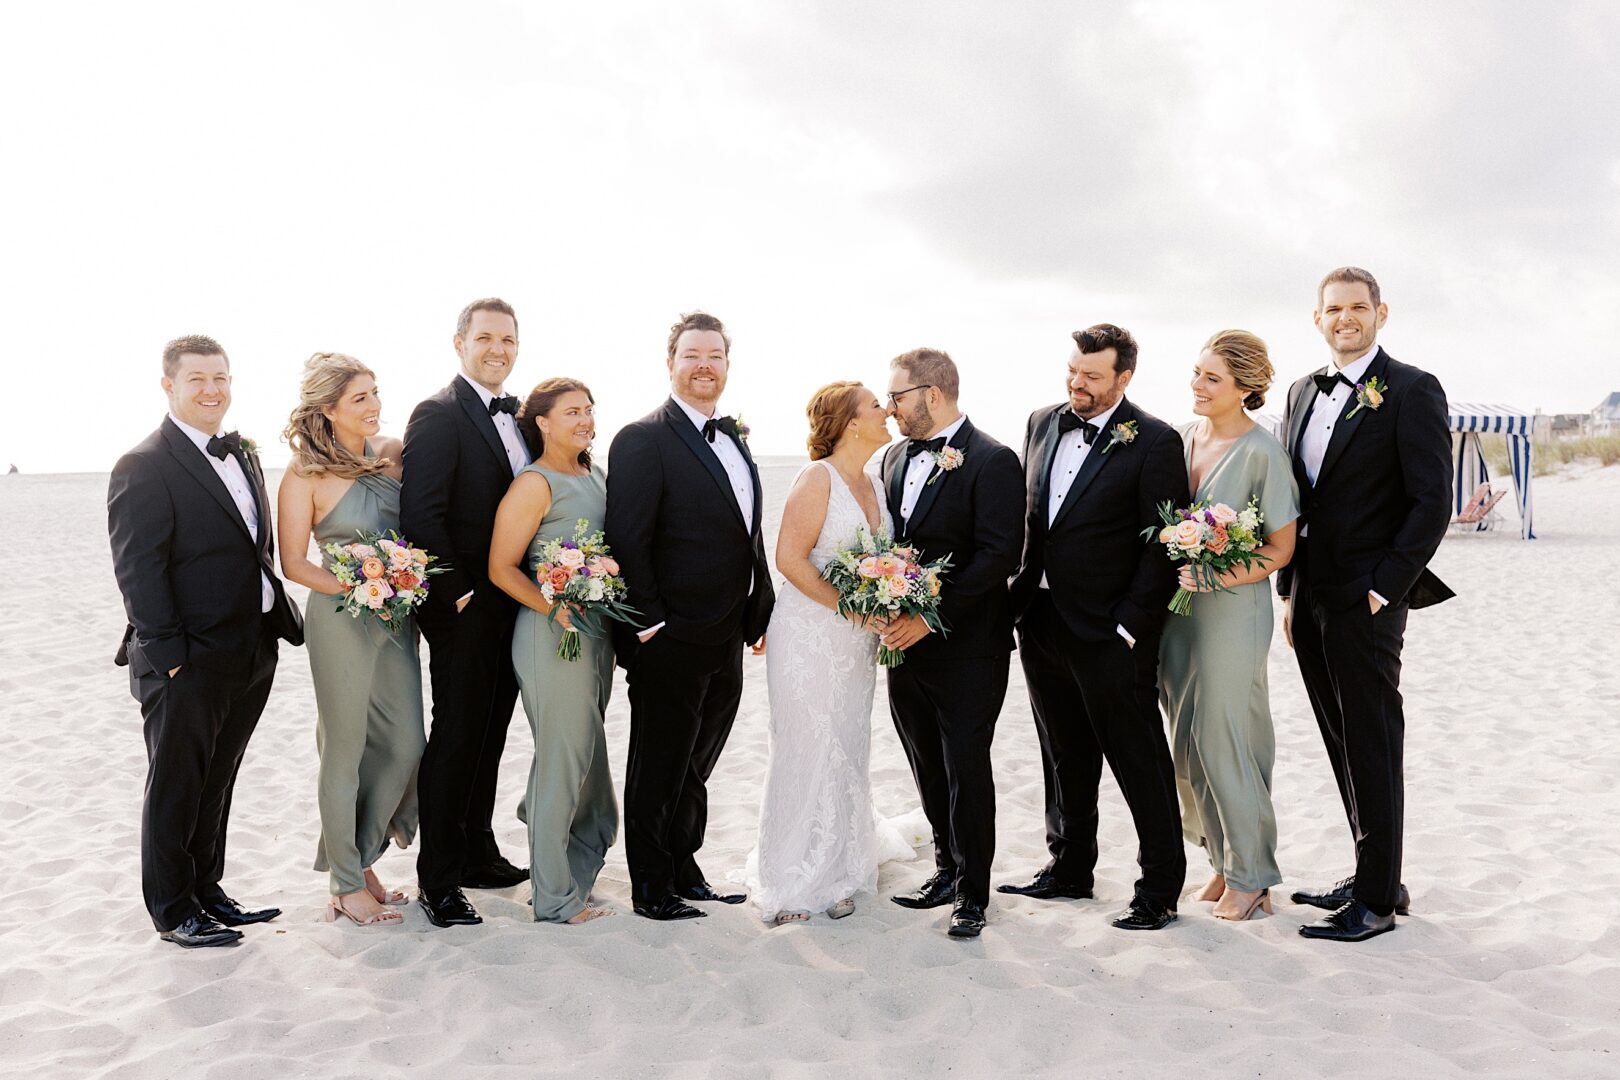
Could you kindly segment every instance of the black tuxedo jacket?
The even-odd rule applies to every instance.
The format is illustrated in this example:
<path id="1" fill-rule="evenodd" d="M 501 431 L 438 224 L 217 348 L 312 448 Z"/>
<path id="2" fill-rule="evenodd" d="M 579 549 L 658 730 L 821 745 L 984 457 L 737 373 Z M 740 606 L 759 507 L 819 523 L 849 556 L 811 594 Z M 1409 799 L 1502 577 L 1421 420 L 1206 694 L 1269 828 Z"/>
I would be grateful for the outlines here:
<path id="1" fill-rule="evenodd" d="M 1051 471 L 1059 437 L 1058 416 L 1069 407 L 1067 403 L 1035 410 L 1028 420 L 1024 451 L 1027 488 L 1027 538 L 1022 565 L 1012 587 L 1015 610 L 1021 619 L 1045 574 L 1055 606 L 1072 634 L 1083 640 L 1102 641 L 1115 637 L 1121 625 L 1140 643 L 1162 631 L 1169 600 L 1176 587 L 1177 571 L 1160 545 L 1143 539 L 1143 530 L 1163 526 L 1157 507 L 1166 500 L 1179 508 L 1189 504 L 1189 485 L 1182 440 L 1174 428 L 1122 398 L 1112 417 L 1109 430 L 1100 432 L 1066 495 L 1057 518 L 1048 528 L 1047 502 Z M 1117 426 L 1136 421 L 1136 438 L 1106 450 Z"/>
<path id="2" fill-rule="evenodd" d="M 255 452 L 238 455 L 256 498 L 260 534 L 256 542 L 226 486 L 205 454 L 167 417 L 158 429 L 116 463 L 109 482 L 108 523 L 113 565 L 129 622 L 114 663 L 128 665 L 134 678 L 186 665 L 246 668 L 254 655 L 265 619 L 276 635 L 295 645 L 303 644 L 303 622 L 274 569 L 273 524 L 262 470 Z M 261 569 L 269 578 L 275 594 L 269 613 L 262 613 Z"/>
<path id="3" fill-rule="evenodd" d="M 896 532 L 918 547 L 924 562 L 949 555 L 952 565 L 943 580 L 939 613 L 947 632 L 929 634 L 907 651 L 909 659 L 983 658 L 1010 654 L 1013 644 L 1007 582 L 1016 565 L 1023 540 L 1023 480 L 1015 453 L 965 420 L 947 445 L 963 450 L 962 466 L 950 471 L 935 469 L 931 481 L 920 491 L 910 522 L 902 522 L 901 506 L 908 461 L 905 450 L 909 440 L 900 440 L 883 452 L 881 472 Z"/>
<path id="4" fill-rule="evenodd" d="M 1300 527 L 1309 529 L 1293 562 L 1277 573 L 1279 594 L 1291 597 L 1297 573 L 1305 573 L 1314 596 L 1331 609 L 1363 604 L 1370 589 L 1394 604 L 1406 600 L 1416 609 L 1448 599 L 1455 594 L 1426 568 L 1444 535 L 1452 512 L 1452 462 L 1446 398 L 1438 380 L 1425 371 L 1399 362 L 1380 349 L 1364 375 L 1388 385 L 1379 409 L 1363 408 L 1335 425 L 1314 488 L 1306 477 L 1300 454 L 1301 437 L 1319 392 L 1311 375 L 1299 379 L 1289 390 L 1283 428 L 1301 495 Z M 1344 405 L 1345 417 L 1357 407 L 1353 393 Z"/>
<path id="5" fill-rule="evenodd" d="M 753 514 L 746 522 L 722 463 L 684 411 L 672 398 L 647 416 L 621 429 L 610 447 L 605 538 L 621 568 L 629 590 L 627 602 L 641 614 L 642 628 L 665 624 L 659 632 L 683 641 L 702 643 L 740 637 L 752 644 L 764 634 L 776 599 L 762 537 L 763 496 L 757 468 L 743 440 L 736 439 L 753 480 Z M 635 642 L 631 628 L 615 625 L 620 658 L 628 662 Z"/>
<path id="6" fill-rule="evenodd" d="M 449 386 L 421 402 L 410 417 L 403 440 L 400 508 L 401 532 L 410 542 L 434 555 L 448 572 L 435 576 L 425 608 L 430 618 L 453 614 L 456 601 L 470 590 L 477 591 L 473 604 L 500 606 L 515 615 L 516 602 L 488 581 L 488 558 L 497 507 L 514 478 L 507 452 L 486 406 L 474 388 L 459 374 Z"/>

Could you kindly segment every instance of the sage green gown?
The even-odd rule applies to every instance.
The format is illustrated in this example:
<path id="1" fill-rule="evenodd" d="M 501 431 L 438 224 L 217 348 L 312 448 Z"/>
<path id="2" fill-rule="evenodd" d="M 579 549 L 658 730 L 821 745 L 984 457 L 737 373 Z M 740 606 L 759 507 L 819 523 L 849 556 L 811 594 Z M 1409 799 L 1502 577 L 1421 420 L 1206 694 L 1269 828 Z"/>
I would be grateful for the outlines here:
<path id="1" fill-rule="evenodd" d="M 1161 645 L 1160 694 L 1168 725 L 1186 840 L 1204 847 L 1214 871 L 1223 875 L 1229 888 L 1247 892 L 1268 888 L 1282 881 L 1276 860 L 1276 823 L 1270 795 L 1276 744 L 1269 706 L 1267 661 L 1274 625 L 1270 577 L 1251 584 L 1193 597 L 1190 616 L 1169 615 Z M 1258 425 L 1238 439 L 1200 482 L 1194 501 L 1221 502 L 1240 512 L 1255 495 L 1263 518 L 1261 533 L 1267 535 L 1298 519 L 1298 491 L 1289 457 L 1274 437 Z M 1190 456 L 1197 421 L 1180 429 Z"/>
<path id="2" fill-rule="evenodd" d="M 413 841 L 418 823 L 416 773 L 425 743 L 418 633 L 414 620 L 393 632 L 372 617 L 355 618 L 338 610 L 335 597 L 312 592 L 305 604 L 306 643 L 317 706 L 318 794 L 321 828 L 314 869 L 328 872 L 333 896 L 364 889 L 363 873 L 385 850 L 391 838 L 402 849 Z M 361 475 L 312 530 L 317 544 L 356 542 L 357 531 L 382 532 L 399 529 L 400 482 L 384 474 Z"/>
<path id="3" fill-rule="evenodd" d="M 537 921 L 565 921 L 582 911 L 619 829 L 619 812 L 611 780 L 603 719 L 612 688 L 613 656 L 610 637 L 581 636 L 579 659 L 568 662 L 556 656 L 563 629 L 526 605 L 519 610 L 513 638 L 513 662 L 533 736 L 534 750 L 527 790 L 518 811 L 529 830 L 533 917 Z M 525 569 L 538 565 L 540 548 L 552 538 L 572 539 L 579 519 L 589 521 L 588 531 L 600 530 L 606 511 L 606 476 L 594 465 L 586 475 L 569 475 L 531 464 L 522 471 L 542 474 L 551 485 L 552 503 L 529 547 Z"/>

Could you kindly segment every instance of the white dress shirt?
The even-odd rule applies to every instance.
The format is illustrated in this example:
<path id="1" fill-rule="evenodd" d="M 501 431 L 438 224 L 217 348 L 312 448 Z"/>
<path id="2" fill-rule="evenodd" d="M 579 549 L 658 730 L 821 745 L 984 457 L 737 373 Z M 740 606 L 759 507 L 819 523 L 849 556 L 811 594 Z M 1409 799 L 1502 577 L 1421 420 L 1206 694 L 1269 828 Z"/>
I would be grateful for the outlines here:
<path id="1" fill-rule="evenodd" d="M 909 459 L 906 470 L 901 503 L 902 525 L 908 524 L 923 489 L 937 466 L 932 454 L 923 452 Z M 943 437 L 947 445 L 968 418 L 964 415 L 935 434 L 934 438 Z"/>
<path id="2" fill-rule="evenodd" d="M 498 412 L 491 417 L 506 452 L 512 472 L 514 476 L 531 462 L 526 445 L 518 430 L 515 417 L 505 412 Z M 459 373 L 459 377 L 475 390 L 487 411 L 495 395 L 483 386 L 466 377 L 465 373 Z"/>
<path id="3" fill-rule="evenodd" d="M 207 445 L 212 436 L 179 420 L 170 413 L 169 418 L 195 445 L 223 482 L 255 542 L 260 541 L 260 526 L 257 503 L 251 483 L 237 455 L 228 453 L 222 461 L 207 452 Z M 268 576 L 261 567 L 261 613 L 269 612 L 274 602 L 274 591 Z"/>
<path id="4" fill-rule="evenodd" d="M 1099 428 L 1094 443 L 1085 443 L 1081 429 L 1061 433 L 1047 482 L 1049 486 L 1048 507 L 1048 527 L 1054 522 L 1079 471 L 1092 452 L 1102 453 L 1111 438 L 1109 424 L 1119 405 L 1119 401 L 1088 422 Z M 1133 648 L 1136 640 L 1122 625 L 1116 623 L 1116 632 Z M 1051 588 L 1044 570 L 1038 587 L 1045 589 Z"/>
<path id="5" fill-rule="evenodd" d="M 1347 402 L 1354 392 L 1354 385 L 1362 380 L 1380 348 L 1375 345 L 1370 351 L 1355 361 L 1338 370 L 1351 385 L 1339 381 L 1331 394 L 1323 395 L 1318 391 L 1300 438 L 1299 455 L 1308 479 L 1313 487 L 1317 482 L 1334 429 L 1341 421 Z M 1381 606 L 1389 602 L 1379 593 L 1369 590 L 1369 595 L 1378 601 Z M 1308 522 L 1299 532 L 1301 539 L 1308 534 Z"/>

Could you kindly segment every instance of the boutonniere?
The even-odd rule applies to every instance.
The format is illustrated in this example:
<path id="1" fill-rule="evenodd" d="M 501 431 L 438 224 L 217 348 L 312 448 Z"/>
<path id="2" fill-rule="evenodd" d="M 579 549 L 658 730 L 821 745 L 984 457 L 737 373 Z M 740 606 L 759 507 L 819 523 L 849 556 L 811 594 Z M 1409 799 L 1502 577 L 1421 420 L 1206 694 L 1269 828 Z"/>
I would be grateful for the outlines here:
<path id="1" fill-rule="evenodd" d="M 930 486 L 934 483 L 946 472 L 953 471 L 961 467 L 965 460 L 965 452 L 958 448 L 947 446 L 936 452 L 929 452 L 935 464 L 936 470 L 925 486 Z"/>
<path id="2" fill-rule="evenodd" d="M 1110 433 L 1110 440 L 1101 452 L 1105 455 L 1116 445 L 1129 445 L 1137 438 L 1138 423 L 1135 419 L 1114 426 Z"/>
<path id="3" fill-rule="evenodd" d="M 1385 393 L 1388 389 L 1388 383 L 1381 383 L 1377 376 L 1372 376 L 1363 383 L 1356 384 L 1355 391 L 1356 407 L 1345 416 L 1347 420 L 1353 417 L 1365 407 L 1377 412 L 1383 403 Z"/>
<path id="4" fill-rule="evenodd" d="M 752 429 L 744 422 L 742 413 L 738 412 L 734 418 L 737 437 L 741 443 L 746 444 Z"/>
<path id="5" fill-rule="evenodd" d="M 250 438 L 244 437 L 240 439 L 240 447 L 243 453 L 251 457 L 257 454 L 258 448 L 256 441 Z"/>

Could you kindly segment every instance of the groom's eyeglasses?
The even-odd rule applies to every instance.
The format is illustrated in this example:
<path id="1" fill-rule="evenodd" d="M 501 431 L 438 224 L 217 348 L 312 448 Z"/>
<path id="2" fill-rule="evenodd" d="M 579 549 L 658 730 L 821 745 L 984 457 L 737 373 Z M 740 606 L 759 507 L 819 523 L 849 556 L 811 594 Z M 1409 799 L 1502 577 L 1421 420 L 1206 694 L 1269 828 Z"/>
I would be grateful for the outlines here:
<path id="1" fill-rule="evenodd" d="M 919 384 L 899 391 L 888 392 L 887 397 L 891 407 L 897 407 L 899 398 L 914 391 L 932 388 L 933 384 Z"/>

